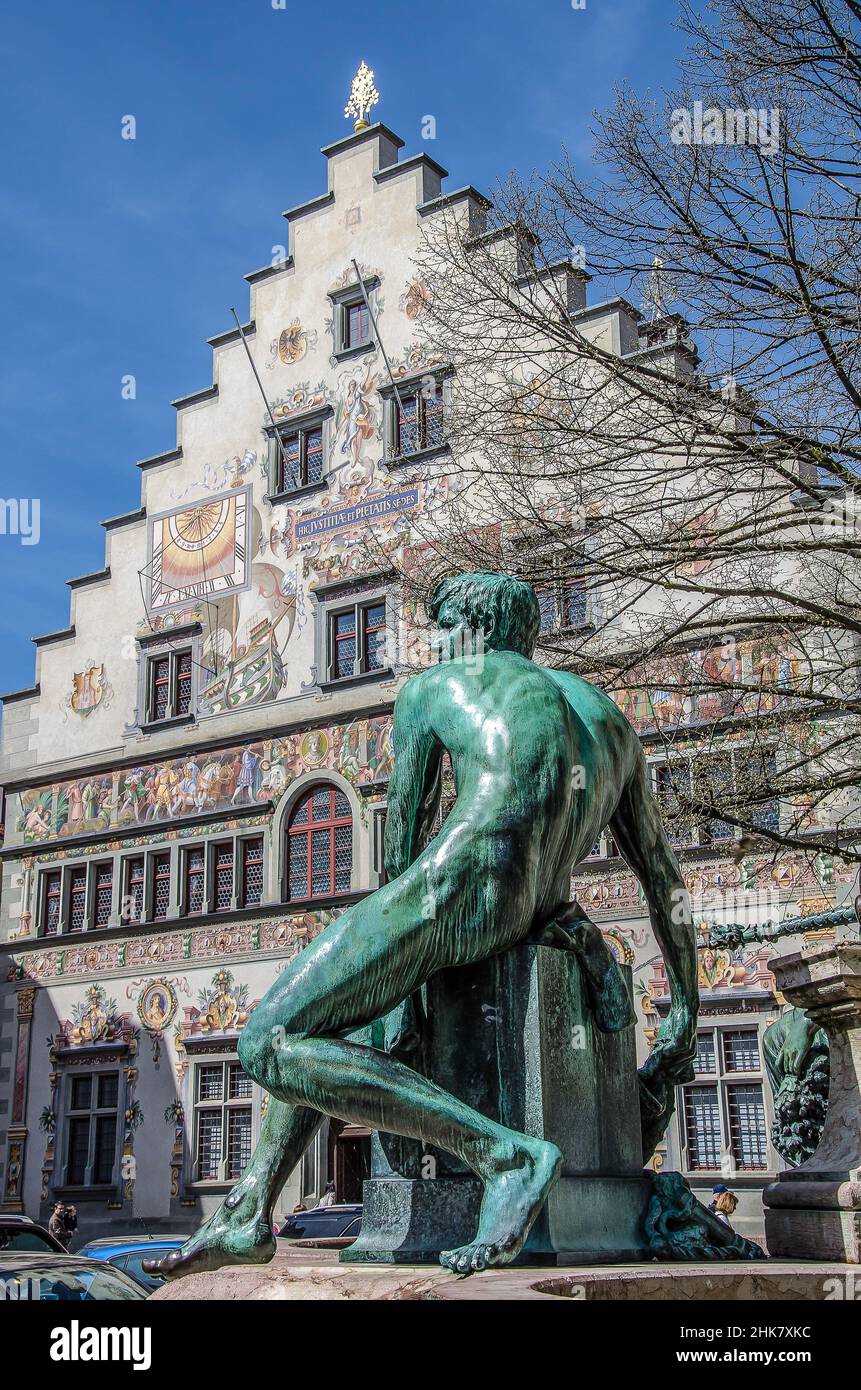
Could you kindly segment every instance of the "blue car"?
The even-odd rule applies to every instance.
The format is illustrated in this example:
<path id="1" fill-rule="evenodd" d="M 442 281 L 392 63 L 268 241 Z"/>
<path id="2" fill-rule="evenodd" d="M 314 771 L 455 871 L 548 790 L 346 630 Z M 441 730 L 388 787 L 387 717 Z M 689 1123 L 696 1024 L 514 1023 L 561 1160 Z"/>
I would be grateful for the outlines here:
<path id="1" fill-rule="evenodd" d="M 148 1237 L 114 1238 L 104 1238 L 91 1241 L 80 1249 L 77 1254 L 106 1262 L 129 1275 L 150 1292 L 162 1286 L 164 1279 L 143 1270 L 143 1261 L 162 1259 L 169 1252 L 182 1246 L 188 1238 L 186 1234 Z"/>

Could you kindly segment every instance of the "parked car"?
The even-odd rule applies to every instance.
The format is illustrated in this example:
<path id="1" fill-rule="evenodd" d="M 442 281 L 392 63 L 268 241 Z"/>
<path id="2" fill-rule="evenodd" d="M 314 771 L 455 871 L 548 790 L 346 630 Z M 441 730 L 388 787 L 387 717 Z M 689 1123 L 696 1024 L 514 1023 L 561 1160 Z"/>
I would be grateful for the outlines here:
<path id="1" fill-rule="evenodd" d="M 11 1215 L 3 1212 L 0 1216 L 0 1253 L 18 1252 L 67 1253 L 66 1247 L 42 1225 L 25 1216 Z"/>
<path id="2" fill-rule="evenodd" d="M 137 1281 L 121 1271 L 99 1261 L 76 1255 L 19 1251 L 0 1251 L 0 1283 L 5 1300 L 20 1301 L 129 1301 L 145 1299 L 149 1292 Z"/>
<path id="3" fill-rule="evenodd" d="M 189 1237 L 182 1235 L 171 1235 L 165 1236 L 154 1235 L 150 1236 L 103 1238 L 89 1242 L 79 1253 L 104 1262 L 128 1274 L 150 1292 L 160 1287 L 165 1279 L 143 1270 L 143 1261 L 160 1259 L 172 1250 L 181 1247 Z"/>
<path id="4" fill-rule="evenodd" d="M 355 1238 L 359 1234 L 363 1210 L 362 1204 L 338 1204 L 294 1213 L 289 1216 L 277 1234 L 282 1238 L 291 1240 L 328 1239 L 340 1237 Z"/>

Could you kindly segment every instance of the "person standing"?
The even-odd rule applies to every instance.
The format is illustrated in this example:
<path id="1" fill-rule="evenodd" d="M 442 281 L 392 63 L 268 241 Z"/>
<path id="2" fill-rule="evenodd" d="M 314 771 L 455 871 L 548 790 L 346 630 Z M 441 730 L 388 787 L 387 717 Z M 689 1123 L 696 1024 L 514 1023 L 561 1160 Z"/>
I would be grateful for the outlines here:
<path id="1" fill-rule="evenodd" d="M 49 1233 L 68 1250 L 69 1237 L 65 1221 L 65 1205 L 61 1202 L 56 1202 L 48 1224 Z"/>
<path id="2" fill-rule="evenodd" d="M 63 1219 L 67 1235 L 66 1245 L 70 1248 L 73 1239 L 78 1227 L 78 1221 L 76 1209 L 75 1205 L 67 1205 L 64 1210 Z"/>

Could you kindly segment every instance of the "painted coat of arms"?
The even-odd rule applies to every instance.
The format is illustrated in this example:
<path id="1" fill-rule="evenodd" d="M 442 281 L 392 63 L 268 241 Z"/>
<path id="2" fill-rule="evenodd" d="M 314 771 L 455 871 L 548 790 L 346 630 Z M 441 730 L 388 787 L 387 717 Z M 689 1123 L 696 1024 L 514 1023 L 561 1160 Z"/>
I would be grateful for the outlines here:
<path id="1" fill-rule="evenodd" d="M 83 671 L 73 673 L 72 680 L 73 689 L 67 698 L 67 706 L 77 714 L 85 717 L 101 705 L 108 706 L 112 692 L 112 688 L 106 677 L 104 665 L 88 660 Z"/>

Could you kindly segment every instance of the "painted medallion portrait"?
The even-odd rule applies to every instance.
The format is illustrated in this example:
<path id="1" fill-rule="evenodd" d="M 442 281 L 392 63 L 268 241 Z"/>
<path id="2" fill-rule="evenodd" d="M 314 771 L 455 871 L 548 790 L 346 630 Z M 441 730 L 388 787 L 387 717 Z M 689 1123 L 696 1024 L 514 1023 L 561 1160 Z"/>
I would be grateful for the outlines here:
<path id="1" fill-rule="evenodd" d="M 161 1031 L 170 1023 L 176 1011 L 178 1002 L 175 991 L 168 981 L 161 979 L 150 981 L 141 992 L 137 1006 L 138 1017 L 148 1030 Z"/>

